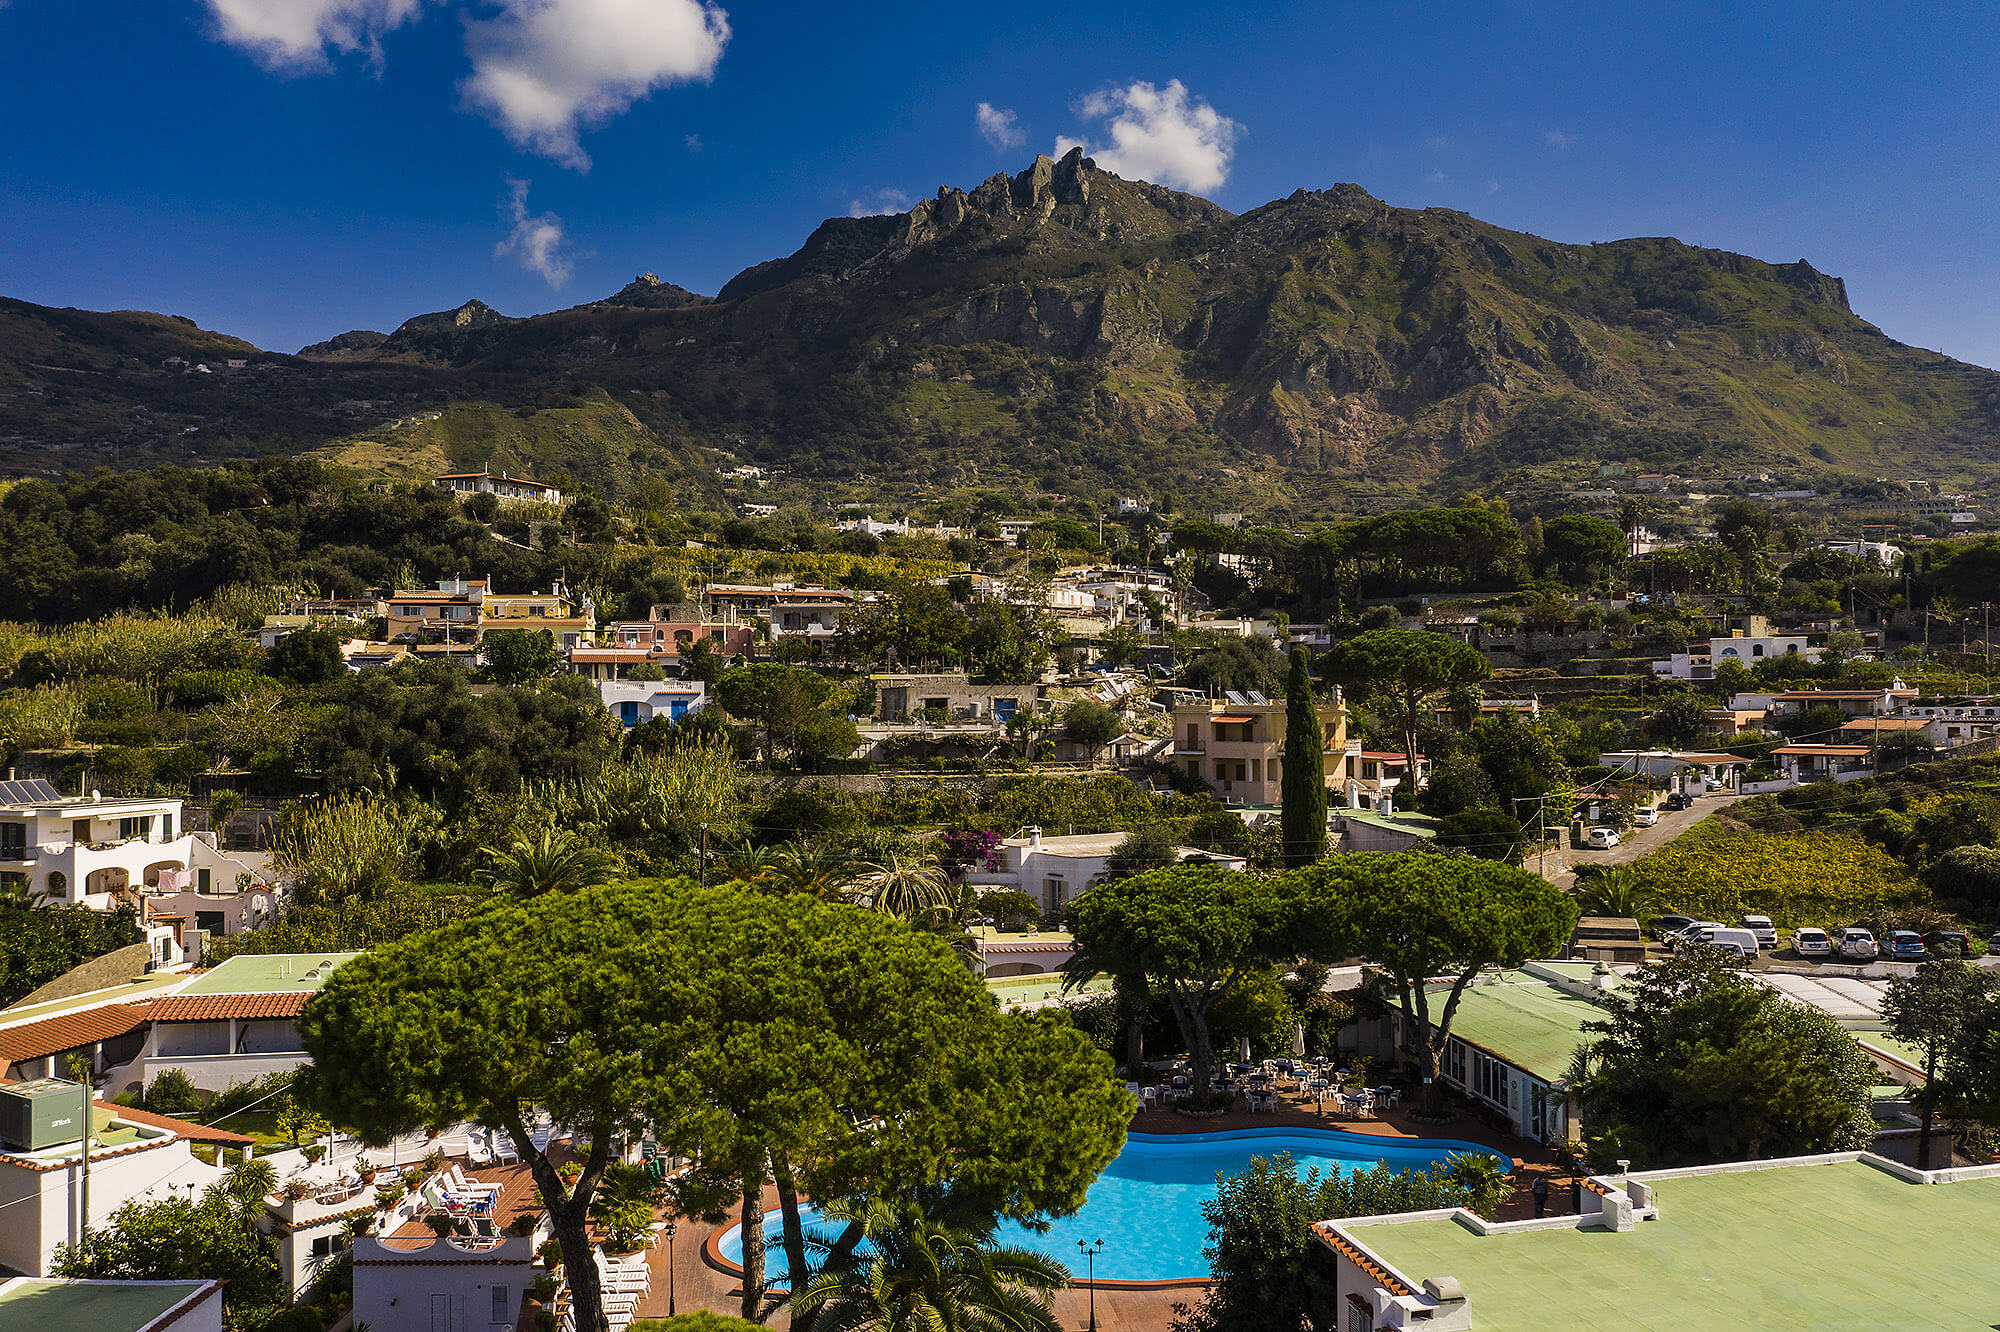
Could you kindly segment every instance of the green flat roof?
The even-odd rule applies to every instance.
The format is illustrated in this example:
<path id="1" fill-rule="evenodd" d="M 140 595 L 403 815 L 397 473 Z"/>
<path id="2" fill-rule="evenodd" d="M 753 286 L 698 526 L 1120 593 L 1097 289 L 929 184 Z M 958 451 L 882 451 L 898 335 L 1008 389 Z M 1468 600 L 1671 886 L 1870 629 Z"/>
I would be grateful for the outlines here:
<path id="1" fill-rule="evenodd" d="M 1854 1030 L 1849 1033 L 1865 1047 L 1872 1047 L 1920 1072 L 1925 1066 L 1925 1056 L 1921 1047 L 1879 1031 Z"/>
<path id="2" fill-rule="evenodd" d="M 1599 1332 L 1606 1327 L 1662 1332 L 1696 1329 L 1946 1329 L 1987 1332 L 2000 1320 L 2000 1281 L 1992 1275 L 1992 1238 L 2000 1232 L 2000 1179 L 1917 1186 L 1859 1162 L 1784 1167 L 1659 1181 L 1655 1187 L 1661 1217 L 1625 1233 L 1572 1229 L 1478 1236 L 1449 1219 L 1356 1226 L 1353 1237 L 1419 1286 L 1428 1277 L 1453 1276 L 1462 1284 L 1477 1332 Z"/>
<path id="3" fill-rule="evenodd" d="M 89 1329 L 93 1332 L 135 1332 L 150 1325 L 174 1306 L 193 1295 L 207 1283 L 198 1281 L 61 1281 L 26 1280 L 8 1283 L 0 1293 L 0 1329 Z"/>
<path id="4" fill-rule="evenodd" d="M 1553 1085 L 1566 1075 L 1576 1050 L 1586 1041 L 1583 1023 L 1604 1017 L 1604 1010 L 1590 1000 L 1569 994 L 1549 982 L 1520 971 L 1505 972 L 1498 983 L 1473 982 L 1464 992 L 1452 1024 L 1452 1034 Z M 1432 989 L 1430 1004 L 1433 1021 L 1439 1016 L 1445 991 Z"/>
<path id="5" fill-rule="evenodd" d="M 229 959 L 197 979 L 179 992 L 184 995 L 204 995 L 316 991 L 334 968 L 359 955 L 351 953 L 240 955 Z"/>
<path id="6" fill-rule="evenodd" d="M 1419 813 L 1398 812 L 1387 815 L 1365 810 L 1340 809 L 1332 812 L 1339 818 L 1373 827 L 1421 837 L 1434 837 L 1440 824 L 1440 819 Z"/>
<path id="7" fill-rule="evenodd" d="M 0 1009 L 0 1022 L 12 1023 L 43 1018 L 74 1010 L 149 996 L 153 992 L 185 982 L 188 978 L 186 972 L 174 973 L 157 973 L 123 984 L 60 999 Z"/>

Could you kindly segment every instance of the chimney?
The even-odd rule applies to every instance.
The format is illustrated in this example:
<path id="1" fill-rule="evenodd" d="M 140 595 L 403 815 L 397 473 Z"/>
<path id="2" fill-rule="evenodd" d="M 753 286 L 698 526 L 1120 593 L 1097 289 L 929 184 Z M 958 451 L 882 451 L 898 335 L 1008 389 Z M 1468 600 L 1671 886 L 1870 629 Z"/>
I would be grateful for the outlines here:
<path id="1" fill-rule="evenodd" d="M 1027 829 L 1030 850 L 1040 849 L 1043 844 L 1042 828 L 1038 826 L 1032 826 Z"/>
<path id="2" fill-rule="evenodd" d="M 1357 780 L 1349 779 L 1346 784 L 1347 809 L 1353 810 L 1361 808 L 1360 801 L 1360 785 Z"/>
<path id="3" fill-rule="evenodd" d="M 1394 803 L 1394 792 L 1385 790 L 1379 798 L 1378 811 L 1385 815 L 1393 814 L 1395 810 Z"/>

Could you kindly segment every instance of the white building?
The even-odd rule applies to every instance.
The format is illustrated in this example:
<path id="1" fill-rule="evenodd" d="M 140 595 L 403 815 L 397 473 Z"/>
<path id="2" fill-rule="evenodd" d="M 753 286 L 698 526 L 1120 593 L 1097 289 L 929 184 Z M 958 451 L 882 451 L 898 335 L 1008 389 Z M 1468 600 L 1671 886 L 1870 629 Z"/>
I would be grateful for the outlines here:
<path id="1" fill-rule="evenodd" d="M 481 472 L 479 473 L 446 475 L 436 478 L 436 484 L 460 494 L 491 493 L 502 499 L 562 505 L 565 497 L 559 487 L 527 479 Z"/>
<path id="2" fill-rule="evenodd" d="M 1714 678 L 1715 670 L 1726 662 L 1734 662 L 1748 667 L 1770 658 L 1793 657 L 1804 663 L 1818 662 L 1822 654 L 1820 650 L 1807 648 L 1808 638 L 1802 634 L 1767 634 L 1758 636 L 1736 635 L 1709 639 L 1708 650 L 1674 654 L 1652 663 L 1656 677 L 1680 680 L 1709 680 Z"/>
<path id="3" fill-rule="evenodd" d="M 648 681 L 603 679 L 595 683 L 605 707 L 628 729 L 661 717 L 677 722 L 704 709 L 706 684 L 698 680 Z"/>
<path id="4" fill-rule="evenodd" d="M 1004 839 L 1000 849 L 1004 860 L 998 870 L 970 872 L 965 881 L 976 888 L 1016 889 L 1039 902 L 1046 916 L 1058 916 L 1070 900 L 1104 879 L 1108 860 L 1129 834 L 1123 832 L 1045 837 L 1039 827 L 1029 827 L 1020 836 Z M 1177 849 L 1182 862 L 1198 861 L 1240 871 L 1247 868 L 1247 859 L 1183 846 Z"/>
<path id="5" fill-rule="evenodd" d="M 352 1246 L 355 1324 L 380 1329 L 442 1329 L 448 1332 L 512 1332 L 520 1316 L 521 1300 L 538 1276 L 534 1237 L 511 1237 L 496 1242 L 445 1237 L 425 1242 L 359 1237 Z"/>
<path id="6" fill-rule="evenodd" d="M 310 998 L 331 974 L 356 953 L 309 954 L 239 955 L 196 977 L 171 994 L 152 1000 L 144 1012 L 150 1025 L 144 1045 L 134 1060 L 107 1073 L 107 1085 L 114 1091 L 148 1085 L 161 1070 L 178 1067 L 200 1089 L 215 1091 L 271 1073 L 289 1070 L 309 1061 L 294 1022 Z"/>
<path id="7" fill-rule="evenodd" d="M 33 1276 L 47 1276 L 56 1245 L 77 1242 L 83 1225 L 81 1175 L 84 1152 L 81 1127 L 58 1127 L 58 1138 L 65 1131 L 75 1135 L 38 1148 L 16 1139 L 0 1140 L 0 1208 L 6 1209 L 0 1229 L 0 1266 Z M 101 1228 L 123 1203 L 147 1195 L 164 1199 L 167 1184 L 193 1184 L 197 1193 L 222 1174 L 193 1156 L 189 1138 L 175 1129 L 179 1122 L 93 1102 L 93 1121 L 88 1170 L 89 1225 Z M 27 1094 L 38 1088 L 54 1096 L 56 1103 L 42 1108 L 57 1118 L 68 1109 L 63 1092 L 75 1093 L 74 1121 L 80 1126 L 84 1090 L 76 1083 L 48 1081 L 8 1085 L 6 1094 Z M 0 1303 L 0 1327 L 8 1326 L 5 1305 Z"/>
<path id="8" fill-rule="evenodd" d="M 0 781 L 0 886 L 10 882 L 44 896 L 50 905 L 86 905 L 102 911 L 137 902 L 143 888 L 177 894 L 189 888 L 203 894 L 235 890 L 239 873 L 258 881 L 267 875 L 263 858 L 234 856 L 219 851 L 208 836 L 188 834 L 180 799 L 103 797 L 97 790 L 80 796 L 62 796 L 44 779 Z"/>

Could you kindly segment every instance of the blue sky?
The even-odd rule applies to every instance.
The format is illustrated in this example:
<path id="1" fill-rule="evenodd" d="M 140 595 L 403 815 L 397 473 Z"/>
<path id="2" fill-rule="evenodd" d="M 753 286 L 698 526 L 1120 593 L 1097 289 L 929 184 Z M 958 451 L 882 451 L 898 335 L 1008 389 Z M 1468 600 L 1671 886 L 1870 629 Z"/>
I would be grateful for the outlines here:
<path id="1" fill-rule="evenodd" d="M 943 183 L 967 186 L 1067 141 L 1241 211 L 1297 189 L 1353 180 L 1396 205 L 1443 205 L 1565 241 L 1663 234 L 1843 275 L 1856 310 L 1902 340 L 2000 366 L 2000 179 L 1995 179 L 2000 9 L 1970 5 L 1516 3 L 951 5 L 905 3 L 710 5 L 686 0 L 0 0 L 0 293 L 53 305 L 167 310 L 283 351 L 355 326 L 378 328 L 476 296 L 513 315 L 575 304 L 611 292 L 643 270 L 707 293 L 748 264 L 792 251 L 822 217 L 919 199 Z"/>

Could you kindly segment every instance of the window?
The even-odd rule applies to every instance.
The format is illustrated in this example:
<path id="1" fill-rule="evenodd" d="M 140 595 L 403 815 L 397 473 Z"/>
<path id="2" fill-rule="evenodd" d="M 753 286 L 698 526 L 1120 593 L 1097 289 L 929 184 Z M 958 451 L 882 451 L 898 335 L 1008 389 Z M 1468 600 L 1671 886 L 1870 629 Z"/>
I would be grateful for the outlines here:
<path id="1" fill-rule="evenodd" d="M 1347 1310 L 1346 1332 L 1373 1332 L 1373 1320 L 1370 1308 L 1365 1304 L 1355 1301 L 1349 1303 Z"/>
<path id="2" fill-rule="evenodd" d="M 515 1321 L 509 1298 L 510 1291 L 508 1286 L 497 1285 L 491 1288 L 490 1322 L 512 1325 Z"/>
<path id="3" fill-rule="evenodd" d="M 0 859 L 15 860 L 27 859 L 27 825 L 23 823 L 11 823 L 0 823 Z"/>
<path id="4" fill-rule="evenodd" d="M 67 897 L 67 882 L 66 875 L 60 871 L 54 871 L 47 876 L 47 892 L 51 899 L 62 900 Z"/>
<path id="5" fill-rule="evenodd" d="M 1765 654 L 1765 648 L 1763 644 L 1757 644 L 1752 646 L 1752 658 L 1761 657 Z"/>
<path id="6" fill-rule="evenodd" d="M 196 872 L 196 886 L 198 892 L 205 894 L 211 892 L 212 874 L 210 868 L 199 868 Z"/>
<path id="7" fill-rule="evenodd" d="M 1058 911 L 1066 904 L 1066 881 L 1060 877 L 1048 877 L 1044 884 L 1044 909 L 1051 913 Z"/>
<path id="8" fill-rule="evenodd" d="M 170 813 L 162 815 L 162 826 L 161 841 L 172 841 L 174 837 L 174 816 Z"/>
<path id="9" fill-rule="evenodd" d="M 150 840 L 152 821 L 152 816 L 120 817 L 119 824 L 119 836 L 121 840 L 137 839 Z"/>

